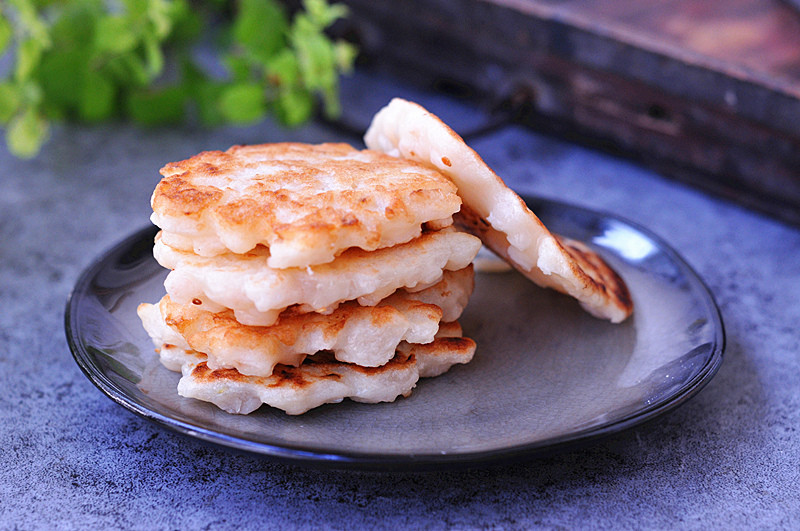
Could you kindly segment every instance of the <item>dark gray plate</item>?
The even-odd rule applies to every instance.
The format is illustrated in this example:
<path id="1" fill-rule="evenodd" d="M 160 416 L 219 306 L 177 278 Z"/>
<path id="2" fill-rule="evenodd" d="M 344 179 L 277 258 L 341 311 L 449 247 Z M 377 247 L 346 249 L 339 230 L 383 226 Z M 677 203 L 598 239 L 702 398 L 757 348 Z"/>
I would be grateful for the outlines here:
<path id="1" fill-rule="evenodd" d="M 163 294 L 164 271 L 151 256 L 154 228 L 143 229 L 121 242 L 90 266 L 78 280 L 66 308 L 66 333 L 75 360 L 92 382 L 113 400 L 137 414 L 188 435 L 214 443 L 290 461 L 335 466 L 400 470 L 483 463 L 540 455 L 611 434 L 653 418 L 683 403 L 711 379 L 721 364 L 725 334 L 719 312 L 707 288 L 686 263 L 662 241 L 645 230 L 613 216 L 547 200 L 526 198 L 529 205 L 552 231 L 587 242 L 608 260 L 628 283 L 636 307 L 633 317 L 619 326 L 587 316 L 572 299 L 535 286 L 515 272 L 477 275 L 475 292 L 461 320 L 465 333 L 479 344 L 474 360 L 437 378 L 420 381 L 411 397 L 386 404 L 360 404 L 349 401 L 323 406 L 296 418 L 265 406 L 249 416 L 228 415 L 212 405 L 180 397 L 176 391 L 178 375 L 162 368 L 134 310 L 140 302 L 156 302 Z"/>

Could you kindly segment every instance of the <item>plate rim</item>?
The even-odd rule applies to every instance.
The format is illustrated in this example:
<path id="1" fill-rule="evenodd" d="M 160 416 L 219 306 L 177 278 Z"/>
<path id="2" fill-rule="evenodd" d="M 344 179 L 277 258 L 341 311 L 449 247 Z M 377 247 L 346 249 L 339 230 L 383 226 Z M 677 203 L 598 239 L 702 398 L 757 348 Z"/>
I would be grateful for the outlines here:
<path id="1" fill-rule="evenodd" d="M 72 323 L 78 302 L 77 295 L 85 292 L 90 282 L 104 266 L 109 257 L 156 232 L 158 227 L 148 225 L 136 230 L 101 253 L 82 271 L 67 298 L 64 318 L 65 334 L 72 356 L 85 376 L 106 396 L 124 408 L 139 416 L 178 433 L 226 448 L 263 456 L 285 462 L 329 468 L 347 468 L 377 470 L 425 470 L 495 464 L 550 455 L 588 444 L 645 423 L 672 411 L 693 397 L 711 381 L 723 362 L 726 340 L 725 327 L 719 307 L 709 287 L 689 263 L 661 237 L 637 223 L 615 214 L 541 196 L 526 194 L 521 196 L 527 205 L 548 204 L 552 207 L 575 211 L 585 216 L 616 220 L 648 237 L 695 283 L 707 311 L 713 322 L 715 341 L 709 357 L 689 381 L 671 394 L 620 419 L 532 442 L 482 450 L 450 453 L 380 453 L 364 451 L 328 450 L 322 446 L 267 443 L 229 434 L 165 415 L 137 403 L 107 377 L 80 340 L 80 333 Z"/>

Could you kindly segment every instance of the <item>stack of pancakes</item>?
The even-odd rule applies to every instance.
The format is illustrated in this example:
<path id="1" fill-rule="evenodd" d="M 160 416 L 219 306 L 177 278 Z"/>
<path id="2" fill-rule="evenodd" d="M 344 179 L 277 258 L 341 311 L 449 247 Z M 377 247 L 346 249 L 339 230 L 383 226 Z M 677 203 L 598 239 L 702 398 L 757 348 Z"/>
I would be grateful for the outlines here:
<path id="1" fill-rule="evenodd" d="M 477 237 L 453 228 L 453 217 L 461 208 L 461 200 L 451 180 L 425 164 L 343 144 L 280 144 L 233 147 L 225 152 L 208 152 L 165 166 L 152 198 L 153 222 L 161 228 L 153 251 L 158 263 L 171 270 L 165 281 L 166 294 L 157 304 L 141 304 L 138 313 L 166 368 L 182 372 L 178 394 L 214 403 L 228 412 L 246 414 L 266 403 L 294 415 L 345 398 L 363 402 L 392 401 L 411 392 L 420 377 L 438 376 L 455 364 L 471 361 L 476 343 L 462 336 L 457 321 L 474 288 L 471 262 L 482 244 Z"/>
<path id="2" fill-rule="evenodd" d="M 206 152 L 161 169 L 164 176 L 152 196 L 153 222 L 161 228 L 153 251 L 160 264 L 171 270 L 165 282 L 167 294 L 158 304 L 141 304 L 138 312 L 166 367 L 183 373 L 177 390 L 181 395 L 211 402 L 231 413 L 249 413 L 265 403 L 294 414 L 348 397 L 361 402 L 391 401 L 410 392 L 420 377 L 435 376 L 472 358 L 476 343 L 463 337 L 457 321 L 473 290 L 472 262 L 482 243 L 539 286 L 554 289 L 573 297 L 591 314 L 618 324 L 632 314 L 633 302 L 624 281 L 586 244 L 552 234 L 514 191 L 446 124 L 415 103 L 396 98 L 376 114 L 364 138 L 369 150 L 359 151 L 345 144 L 236 146 L 225 152 Z"/>

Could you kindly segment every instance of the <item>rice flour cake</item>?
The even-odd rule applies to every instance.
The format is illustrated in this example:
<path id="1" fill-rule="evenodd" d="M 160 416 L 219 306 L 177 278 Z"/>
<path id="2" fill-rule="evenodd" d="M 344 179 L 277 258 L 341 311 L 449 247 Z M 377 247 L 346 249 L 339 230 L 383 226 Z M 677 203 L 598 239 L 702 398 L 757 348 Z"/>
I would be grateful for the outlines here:
<path id="1" fill-rule="evenodd" d="M 265 404 L 282 410 L 291 415 L 299 415 L 324 404 L 341 402 L 345 398 L 364 403 L 391 402 L 402 396 L 409 396 L 420 378 L 438 376 L 450 369 L 453 365 L 467 363 L 473 358 L 476 345 L 471 339 L 461 337 L 457 322 L 443 325 L 443 334 L 430 343 L 423 345 L 404 343 L 400 345 L 395 356 L 387 363 L 378 367 L 365 367 L 335 360 L 330 352 L 324 351 L 309 357 L 299 366 L 278 365 L 270 376 L 246 376 L 234 369 L 210 369 L 205 355 L 173 345 L 161 345 L 160 352 L 162 362 L 166 367 L 180 368 L 182 375 L 178 385 L 178 393 L 182 396 L 212 403 L 229 413 L 248 414 Z"/>
<path id="2" fill-rule="evenodd" d="M 260 245 L 269 249 L 268 265 L 273 268 L 303 267 L 329 262 L 346 249 L 355 247 L 370 251 L 407 242 L 419 236 L 424 225 L 436 229 L 452 224 L 452 215 L 459 210 L 461 202 L 454 185 L 440 173 L 414 161 L 398 159 L 375 151 L 357 150 L 346 144 L 322 144 L 279 143 L 249 146 L 235 146 L 225 151 L 207 151 L 183 161 L 167 164 L 161 171 L 163 178 L 156 187 L 151 199 L 153 223 L 162 229 L 162 239 L 171 247 L 206 257 L 228 252 L 242 254 Z"/>
<path id="3" fill-rule="evenodd" d="M 515 192 L 511 190 L 459 136 L 438 118 L 417 104 L 396 98 L 377 113 L 365 135 L 367 148 L 406 160 L 412 160 L 437 170 L 453 181 L 463 202 L 457 221 L 461 227 L 480 237 L 484 244 L 537 284 L 566 293 L 577 299 L 586 310 L 596 316 L 618 323 L 624 320 L 633 312 L 633 304 L 624 281 L 595 253 L 585 245 L 554 236 Z"/>
<path id="4" fill-rule="evenodd" d="M 152 221 L 162 229 L 154 241 L 154 258 L 169 271 L 164 283 L 166 294 L 158 303 L 139 305 L 138 314 L 167 369 L 183 372 L 177 391 L 183 396 L 208 401 L 231 413 L 249 413 L 265 403 L 293 414 L 346 398 L 364 402 L 387 402 L 410 393 L 419 378 L 439 375 L 455 364 L 471 361 L 476 343 L 462 336 L 457 322 L 474 287 L 472 261 L 482 245 L 479 238 L 454 227 L 454 216 L 462 206 L 456 187 L 446 176 L 424 164 L 342 144 L 313 145 L 285 143 L 233 147 L 226 151 L 205 152 L 184 161 L 167 164 L 152 197 Z"/>
<path id="5" fill-rule="evenodd" d="M 138 313 L 146 330 L 156 346 L 170 344 L 181 348 L 195 350 L 208 356 L 207 363 L 211 370 L 233 368 L 245 375 L 269 376 L 277 364 L 298 366 L 307 356 L 323 350 L 330 351 L 336 360 L 366 367 L 376 367 L 386 363 L 394 356 L 399 343 L 424 344 L 432 342 L 439 331 L 441 322 L 446 313 L 449 322 L 459 317 L 473 288 L 472 268 L 450 273 L 435 285 L 415 293 L 399 290 L 374 306 L 362 306 L 353 301 L 345 302 L 330 314 L 284 312 L 275 325 L 265 327 L 244 325 L 238 322 L 230 310 L 212 313 L 192 304 L 183 305 L 173 302 L 167 294 L 158 304 L 140 304 Z M 420 299 L 439 303 L 424 302 Z"/>
<path id="6" fill-rule="evenodd" d="M 276 322 L 280 313 L 290 306 L 297 306 L 296 311 L 329 313 L 344 301 L 355 300 L 364 305 L 374 305 L 402 287 L 416 292 L 439 282 L 446 271 L 456 271 L 468 267 L 480 248 L 480 240 L 473 235 L 448 228 L 436 231 L 427 231 L 410 242 L 368 252 L 358 248 L 348 249 L 331 262 L 303 268 L 276 269 L 269 265 L 269 251 L 262 246 L 243 254 L 226 253 L 209 258 L 172 248 L 157 237 L 153 253 L 161 265 L 171 270 L 165 281 L 166 290 L 174 301 L 181 304 L 195 303 L 212 312 L 231 309 L 240 323 L 251 325 L 268 326 Z"/>

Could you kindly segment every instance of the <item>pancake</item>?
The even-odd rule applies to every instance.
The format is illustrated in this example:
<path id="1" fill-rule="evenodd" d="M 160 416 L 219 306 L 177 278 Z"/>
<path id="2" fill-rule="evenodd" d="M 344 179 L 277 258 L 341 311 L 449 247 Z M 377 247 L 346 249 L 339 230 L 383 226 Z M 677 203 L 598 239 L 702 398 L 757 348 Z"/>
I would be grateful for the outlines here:
<path id="1" fill-rule="evenodd" d="M 209 402 L 230 413 L 246 414 L 256 410 L 263 404 L 280 409 L 291 415 L 297 415 L 324 404 L 341 402 L 344 398 L 367 403 L 391 402 L 401 396 L 409 396 L 420 377 L 440 375 L 456 364 L 469 362 L 474 355 L 475 343 L 471 339 L 459 337 L 441 337 L 426 345 L 405 344 L 389 362 L 379 367 L 365 367 L 336 361 L 328 351 L 307 358 L 299 367 L 278 365 L 270 377 L 246 376 L 233 369 L 210 370 L 203 354 L 171 345 L 162 345 L 160 352 L 162 363 L 169 367 L 180 366 L 182 375 L 178 385 L 178 393 L 182 396 Z"/>
<path id="2" fill-rule="evenodd" d="M 455 219 L 460 226 L 481 238 L 484 244 L 538 285 L 555 289 L 572 296 L 592 315 L 620 323 L 632 313 L 633 305 L 625 283 L 597 254 L 583 244 L 564 240 L 552 234 L 516 193 L 510 189 L 458 135 L 438 118 L 417 104 L 396 98 L 376 114 L 364 138 L 368 148 L 407 160 L 417 161 L 441 172 L 454 182 L 463 201 L 462 209 Z"/>
<path id="3" fill-rule="evenodd" d="M 276 324 L 268 327 L 256 327 L 239 324 L 230 311 L 215 313 L 203 311 L 192 305 L 178 305 L 171 302 L 167 295 L 157 306 L 165 324 L 178 333 L 192 349 L 207 354 L 210 369 L 233 368 L 246 375 L 269 376 L 277 363 L 298 366 L 306 356 L 322 350 L 330 350 L 337 360 L 369 367 L 382 365 L 392 358 L 399 343 L 403 340 L 424 343 L 432 341 L 438 328 L 442 313 L 438 307 L 406 299 L 398 295 L 389 297 L 378 306 L 364 307 L 352 302 L 344 303 L 329 315 L 284 313 Z M 161 339 L 156 335 L 154 341 Z"/>
<path id="4" fill-rule="evenodd" d="M 227 252 L 245 253 L 261 245 L 269 248 L 268 265 L 272 268 L 302 267 L 330 262 L 345 249 L 356 247 L 369 251 L 407 242 L 420 235 L 423 224 L 437 229 L 452 224 L 452 215 L 459 210 L 461 202 L 454 185 L 437 171 L 410 160 L 403 160 L 370 150 L 359 151 L 346 144 L 319 144 L 280 143 L 248 146 L 235 146 L 225 151 L 206 151 L 186 160 L 168 164 L 160 171 L 163 176 L 151 198 L 153 223 L 161 228 L 164 242 L 177 249 L 208 257 Z"/>
<path id="5" fill-rule="evenodd" d="M 390 360 L 401 342 L 422 344 L 432 342 L 438 331 L 443 312 L 439 306 L 415 300 L 420 296 L 440 300 L 452 309 L 450 313 L 457 318 L 466 302 L 461 295 L 468 296 L 472 286 L 472 275 L 460 272 L 417 294 L 399 290 L 375 306 L 361 306 L 354 302 L 345 302 L 329 315 L 313 313 L 298 314 L 288 310 L 282 314 L 276 324 L 268 327 L 247 326 L 236 321 L 231 311 L 211 313 L 191 304 L 179 306 L 166 296 L 157 304 L 142 304 L 137 310 L 145 328 L 157 347 L 165 343 L 207 354 L 210 369 L 234 368 L 244 375 L 269 376 L 276 364 L 298 366 L 307 355 L 324 350 L 331 351 L 336 360 L 368 367 L 381 366 Z"/>
<path id="6" fill-rule="evenodd" d="M 166 291 L 177 304 L 193 303 L 215 313 L 227 309 L 233 310 L 236 319 L 243 324 L 258 326 L 272 326 L 287 307 L 298 305 L 295 311 L 329 313 L 341 302 L 355 299 L 363 306 L 375 305 L 398 289 L 403 288 L 418 291 L 441 281 L 444 271 L 457 271 L 469 265 L 481 246 L 480 240 L 469 234 L 446 228 L 438 231 L 429 231 L 408 243 L 368 252 L 358 248 L 351 248 L 329 263 L 303 268 L 275 269 L 268 266 L 270 251 L 260 246 L 245 254 L 228 253 L 211 257 L 201 257 L 193 253 L 175 250 L 157 236 L 153 254 L 161 265 L 171 270 L 165 281 Z"/>
<path id="7" fill-rule="evenodd" d="M 422 290 L 420 286 L 413 288 L 406 288 L 400 291 L 407 292 L 406 298 L 438 306 L 443 311 L 442 322 L 452 322 L 460 318 L 461 314 L 468 303 L 474 289 L 474 266 L 470 264 L 466 267 L 455 271 L 445 270 L 437 283 Z"/>

